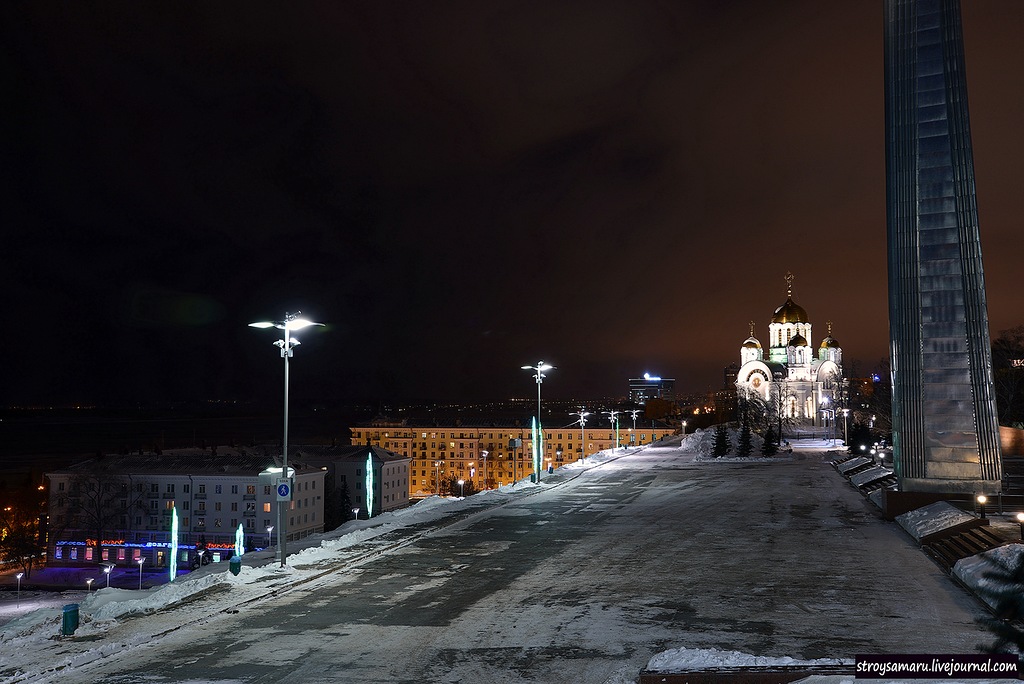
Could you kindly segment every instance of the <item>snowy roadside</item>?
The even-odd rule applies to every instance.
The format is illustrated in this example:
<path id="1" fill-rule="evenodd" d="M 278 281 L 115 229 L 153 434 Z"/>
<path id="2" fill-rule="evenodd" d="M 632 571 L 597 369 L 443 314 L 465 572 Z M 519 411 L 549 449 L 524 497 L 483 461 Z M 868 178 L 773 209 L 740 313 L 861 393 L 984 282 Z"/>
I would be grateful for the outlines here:
<path id="1" fill-rule="evenodd" d="M 0 627 L 0 683 L 45 681 L 52 676 L 64 677 L 77 666 L 147 644 L 186 625 L 213 618 L 226 612 L 236 612 L 240 607 L 315 582 L 319 578 L 414 541 L 419 537 L 409 529 L 418 526 L 432 531 L 448 517 L 455 520 L 517 500 L 553 486 L 583 472 L 637 451 L 633 448 L 627 452 L 601 452 L 557 469 L 561 477 L 531 483 L 528 479 L 461 499 L 432 496 L 409 507 L 386 513 L 368 520 L 350 521 L 333 531 L 290 544 L 289 564 L 283 568 L 276 563 L 270 550 L 244 554 L 239 575 L 228 573 L 228 563 L 211 564 L 169 583 L 146 590 L 104 588 L 88 592 L 69 592 L 58 595 Z M 61 636 L 62 620 L 61 604 L 69 603 L 77 600 L 81 624 L 72 636 Z"/>

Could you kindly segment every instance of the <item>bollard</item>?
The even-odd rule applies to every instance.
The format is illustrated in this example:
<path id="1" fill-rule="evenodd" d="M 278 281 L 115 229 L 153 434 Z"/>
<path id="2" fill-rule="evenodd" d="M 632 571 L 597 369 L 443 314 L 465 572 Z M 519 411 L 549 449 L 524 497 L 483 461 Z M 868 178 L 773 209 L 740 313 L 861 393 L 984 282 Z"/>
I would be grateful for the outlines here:
<path id="1" fill-rule="evenodd" d="M 72 636 L 79 625 L 79 604 L 68 604 L 63 606 L 62 621 L 62 636 Z"/>
<path id="2" fill-rule="evenodd" d="M 229 561 L 229 569 L 232 574 L 236 576 L 239 575 L 241 566 L 241 556 L 236 555 L 232 557 Z"/>

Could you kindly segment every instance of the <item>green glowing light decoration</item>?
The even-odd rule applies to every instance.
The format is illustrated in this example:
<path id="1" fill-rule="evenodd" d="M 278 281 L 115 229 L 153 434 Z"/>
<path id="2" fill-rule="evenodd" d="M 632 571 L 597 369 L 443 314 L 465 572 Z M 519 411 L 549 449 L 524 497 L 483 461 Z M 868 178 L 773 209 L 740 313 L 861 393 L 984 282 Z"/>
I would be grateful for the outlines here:
<path id="1" fill-rule="evenodd" d="M 533 418 L 531 421 L 531 427 L 533 447 L 533 469 L 535 474 L 534 479 L 539 482 L 542 457 L 543 441 L 543 435 L 539 419 Z"/>
<path id="2" fill-rule="evenodd" d="M 373 460 L 371 451 L 368 455 L 366 465 L 366 476 L 365 480 L 366 496 L 367 518 L 372 517 L 374 498 Z"/>
<path id="3" fill-rule="evenodd" d="M 242 524 L 240 523 L 236 531 L 235 540 L 235 555 L 240 557 L 245 553 L 244 542 L 244 533 Z"/>
<path id="4" fill-rule="evenodd" d="M 170 572 L 169 581 L 174 582 L 177 572 L 177 564 L 179 548 L 178 540 L 179 532 L 179 521 L 176 507 L 172 507 L 172 514 L 171 537 L 170 566 Z"/>

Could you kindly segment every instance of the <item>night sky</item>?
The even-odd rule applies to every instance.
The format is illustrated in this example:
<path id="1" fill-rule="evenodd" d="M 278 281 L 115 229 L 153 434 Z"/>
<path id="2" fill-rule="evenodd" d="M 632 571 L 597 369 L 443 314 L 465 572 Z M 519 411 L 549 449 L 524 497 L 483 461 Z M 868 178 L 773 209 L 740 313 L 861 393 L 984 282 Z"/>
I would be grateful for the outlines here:
<path id="1" fill-rule="evenodd" d="M 5 73 L 2 288 L 7 328 L 0 401 L 4 405 L 266 399 L 280 394 L 281 364 L 270 333 L 245 324 L 299 310 L 328 327 L 304 332 L 291 368 L 293 399 L 329 403 L 361 399 L 471 401 L 533 395 L 535 385 L 521 366 L 543 360 L 558 366 L 543 386 L 546 398 L 624 395 L 626 379 L 647 371 L 677 378 L 680 390 L 718 389 L 753 321 L 763 343 L 772 311 L 785 300 L 785 272 L 795 273 L 794 298 L 812 318 L 816 346 L 831 319 L 848 363 L 866 373 L 887 355 L 882 2 L 647 1 L 373 2 L 342 3 L 5 3 L 0 13 Z M 982 240 L 992 333 L 1024 323 L 1018 263 L 1024 150 L 1024 3 L 1014 0 L 964 2 L 965 43 Z"/>

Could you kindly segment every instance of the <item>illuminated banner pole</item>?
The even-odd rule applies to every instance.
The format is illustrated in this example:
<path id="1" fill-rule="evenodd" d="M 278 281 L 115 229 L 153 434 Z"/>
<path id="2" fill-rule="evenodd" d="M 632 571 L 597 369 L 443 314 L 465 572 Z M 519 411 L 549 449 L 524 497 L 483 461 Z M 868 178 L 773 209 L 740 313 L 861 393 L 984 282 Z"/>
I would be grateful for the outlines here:
<path id="1" fill-rule="evenodd" d="M 374 495 L 373 484 L 374 486 L 372 452 L 367 455 L 365 484 L 366 488 L 366 497 L 367 513 L 368 519 L 372 517 L 374 499 Z"/>
<path id="2" fill-rule="evenodd" d="M 177 564 L 179 548 L 178 535 L 179 537 L 179 520 L 176 507 L 172 507 L 172 514 L 171 537 L 170 566 L 170 574 L 169 581 L 172 582 L 175 580 L 177 572 Z M 109 572 L 108 574 L 108 587 L 109 585 Z"/>

